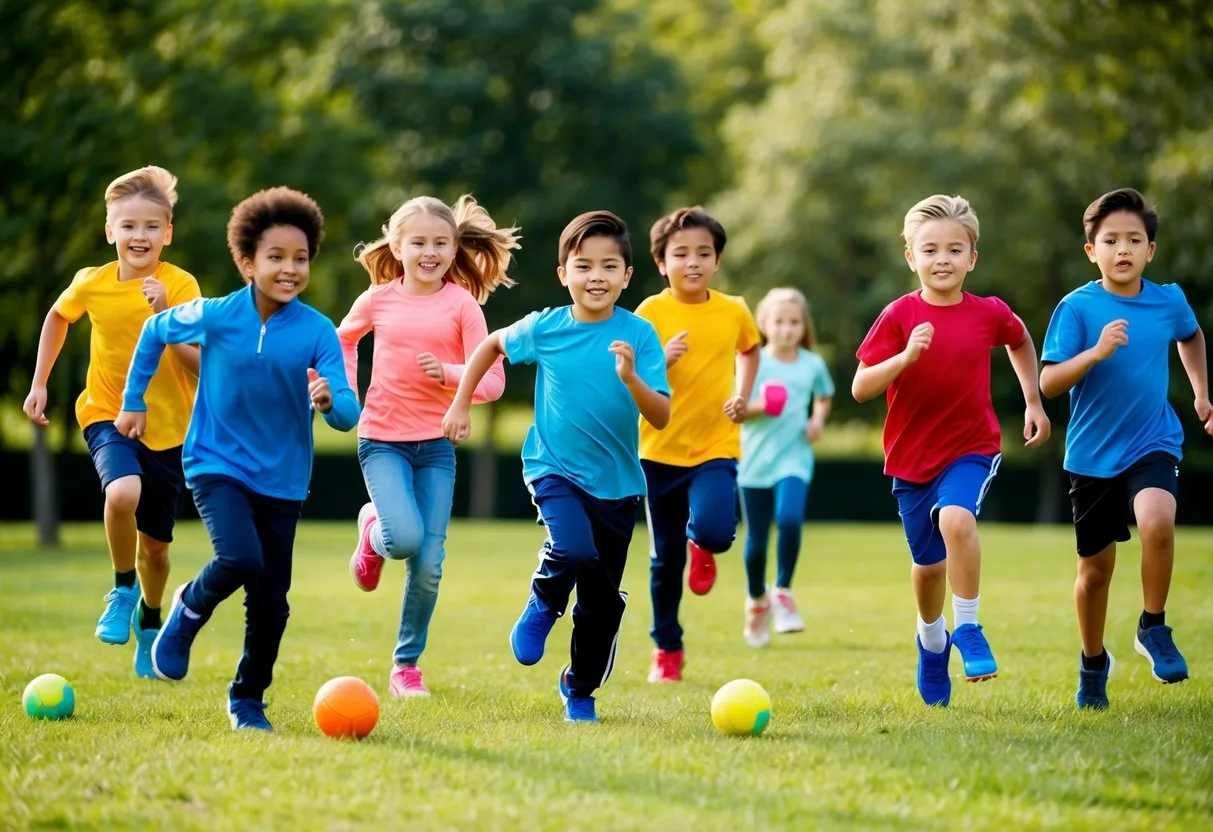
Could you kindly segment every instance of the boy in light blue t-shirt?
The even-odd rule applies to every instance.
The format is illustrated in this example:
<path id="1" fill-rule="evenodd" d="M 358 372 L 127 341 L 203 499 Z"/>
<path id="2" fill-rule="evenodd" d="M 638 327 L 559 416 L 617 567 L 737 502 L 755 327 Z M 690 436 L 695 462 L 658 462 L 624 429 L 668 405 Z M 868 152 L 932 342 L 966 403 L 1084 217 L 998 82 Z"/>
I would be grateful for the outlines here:
<path id="1" fill-rule="evenodd" d="M 764 345 L 754 390 L 741 431 L 742 452 L 738 476 L 746 524 L 745 559 L 748 589 L 743 637 L 750 646 L 761 647 L 769 644 L 772 627 L 776 633 L 799 633 L 806 628 L 790 589 L 793 574 L 800 550 L 806 499 L 814 468 L 813 443 L 821 436 L 834 394 L 834 385 L 824 360 L 812 350 L 814 337 L 807 301 L 798 289 L 782 288 L 770 290 L 757 307 L 756 320 Z M 775 590 L 767 593 L 766 572 L 769 531 L 773 521 L 777 529 L 777 565 Z"/>
<path id="2" fill-rule="evenodd" d="M 660 430 L 669 422 L 670 408 L 665 353 L 652 324 L 614 305 L 632 275 L 632 253 L 626 224 L 611 212 L 597 211 L 577 216 L 561 233 L 558 275 L 572 297 L 573 305 L 532 313 L 508 327 L 491 333 L 469 359 L 457 393 L 443 423 L 443 432 L 453 442 L 463 441 L 469 433 L 469 412 L 473 391 L 500 354 L 513 363 L 536 363 L 535 422 L 528 432 L 522 452 L 524 479 L 548 532 L 531 585 L 530 597 L 510 636 L 514 655 L 521 664 L 533 665 L 543 657 L 547 637 L 576 587 L 570 664 L 561 671 L 558 687 L 569 721 L 597 721 L 593 692 L 609 678 L 627 595 L 619 589 L 645 481 L 638 454 L 640 416 Z"/>
<path id="3" fill-rule="evenodd" d="M 1172 576 L 1178 468 L 1184 429 L 1168 401 L 1170 344 L 1174 341 L 1193 388 L 1195 409 L 1207 433 L 1213 436 L 1213 408 L 1210 404 L 1204 336 L 1179 285 L 1146 281 L 1140 275 L 1154 254 L 1158 215 L 1139 192 L 1128 188 L 1107 193 L 1085 211 L 1086 254 L 1100 268 L 1101 278 L 1068 294 L 1054 311 L 1044 342 L 1040 388 L 1049 398 L 1070 392 L 1071 417 L 1066 436 L 1065 470 L 1069 473 L 1079 563 L 1075 594 L 1082 647 L 1077 705 L 1081 708 L 1108 708 L 1106 685 L 1114 661 L 1103 645 L 1108 593 L 1118 543 L 1130 540 L 1128 522 L 1135 517 L 1142 548 L 1143 607 L 1133 645 L 1150 662 L 1154 678 L 1166 684 L 1186 680 L 1189 670 L 1165 622 L 1165 606 Z"/>

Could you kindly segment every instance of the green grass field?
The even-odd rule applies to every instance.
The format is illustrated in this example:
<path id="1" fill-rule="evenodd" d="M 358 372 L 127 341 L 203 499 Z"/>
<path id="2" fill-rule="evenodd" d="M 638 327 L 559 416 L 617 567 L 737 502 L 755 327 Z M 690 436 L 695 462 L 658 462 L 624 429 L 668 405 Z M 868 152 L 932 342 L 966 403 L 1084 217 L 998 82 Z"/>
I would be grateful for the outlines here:
<path id="1" fill-rule="evenodd" d="M 632 594 L 614 677 L 598 696 L 602 725 L 566 725 L 555 688 L 557 672 L 567 658 L 568 622 L 559 621 L 542 664 L 524 669 L 510 657 L 507 634 L 524 601 L 541 531 L 531 523 L 453 524 L 442 594 L 422 664 L 433 699 L 402 702 L 385 699 L 404 568 L 390 563 L 378 593 L 356 591 L 347 571 L 351 524 L 304 524 L 297 549 L 291 620 L 269 699 L 275 734 L 232 733 L 224 713 L 225 689 L 239 652 L 243 608 L 235 597 L 222 607 L 196 644 L 189 679 L 177 685 L 137 680 L 130 669 L 132 647 L 106 647 L 92 632 L 110 576 L 100 525 L 67 527 L 63 551 L 38 551 L 28 526 L 0 527 L 0 692 L 0 828 L 347 829 L 705 830 L 906 828 L 911 829 L 1213 829 L 1213 532 L 1181 529 L 1170 617 L 1195 678 L 1177 687 L 1157 684 L 1131 646 L 1140 600 L 1136 545 L 1123 546 L 1109 621 L 1109 647 L 1118 658 L 1106 713 L 1077 713 L 1073 704 L 1078 650 L 1071 597 L 1074 568 L 1069 528 L 986 527 L 982 619 L 1002 668 L 1000 679 L 976 686 L 957 681 L 950 710 L 925 709 L 914 690 L 913 608 L 908 585 L 908 559 L 898 527 L 809 526 L 797 586 L 809 630 L 754 652 L 740 641 L 743 580 L 738 556 L 726 556 L 713 594 L 683 602 L 689 659 L 684 684 L 658 687 L 645 682 L 649 654 L 646 539 L 639 529 L 624 587 Z M 379 726 L 363 743 L 331 741 L 311 722 L 311 698 L 324 680 L 346 674 L 363 676 L 383 697 Z M 764 737 L 741 739 L 719 736 L 707 711 L 715 688 L 736 676 L 758 679 L 774 697 L 774 718 Z M 34 722 L 21 711 L 20 694 L 28 680 L 42 672 L 58 672 L 74 683 L 76 717 L 58 723 Z M 176 579 L 190 578 L 210 552 L 200 526 L 185 524 L 174 550 Z"/>

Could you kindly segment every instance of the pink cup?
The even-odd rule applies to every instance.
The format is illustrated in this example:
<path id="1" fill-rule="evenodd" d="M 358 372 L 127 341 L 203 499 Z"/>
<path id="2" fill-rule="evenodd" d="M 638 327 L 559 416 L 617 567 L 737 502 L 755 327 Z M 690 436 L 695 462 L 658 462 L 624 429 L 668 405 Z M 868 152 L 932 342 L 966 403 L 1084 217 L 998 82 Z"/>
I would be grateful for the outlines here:
<path id="1" fill-rule="evenodd" d="M 760 390 L 764 403 L 764 412 L 769 416 L 777 416 L 781 414 L 786 404 L 787 398 L 787 389 L 783 383 L 776 381 L 763 383 Z"/>

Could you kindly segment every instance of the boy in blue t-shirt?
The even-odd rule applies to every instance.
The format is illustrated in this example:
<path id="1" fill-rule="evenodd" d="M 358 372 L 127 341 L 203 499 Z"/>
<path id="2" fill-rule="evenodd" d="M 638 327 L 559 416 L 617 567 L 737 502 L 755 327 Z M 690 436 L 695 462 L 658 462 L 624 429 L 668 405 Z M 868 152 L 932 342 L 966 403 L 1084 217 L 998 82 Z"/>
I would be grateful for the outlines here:
<path id="1" fill-rule="evenodd" d="M 521 664 L 533 665 L 543 657 L 547 635 L 567 607 L 571 592 L 576 587 L 570 664 L 561 671 L 558 686 L 569 721 L 597 721 L 593 692 L 609 678 L 627 596 L 620 587 L 639 502 L 647 491 L 638 453 L 640 417 L 661 430 L 671 418 L 665 354 L 653 325 L 614 304 L 632 276 L 632 252 L 626 223 L 607 210 L 581 214 L 567 225 L 560 238 L 557 274 L 570 293 L 573 305 L 532 313 L 508 327 L 491 333 L 472 355 L 443 424 L 444 435 L 454 443 L 467 439 L 472 392 L 500 354 L 513 363 L 536 363 L 535 422 L 527 434 L 522 453 L 524 479 L 548 533 L 531 584 L 530 597 L 510 636 L 514 655 Z"/>
<path id="2" fill-rule="evenodd" d="M 1106 685 L 1114 661 L 1103 645 L 1110 579 L 1115 565 L 1116 543 L 1130 540 L 1128 521 L 1135 516 L 1141 540 L 1144 608 L 1138 624 L 1134 648 L 1150 661 L 1154 678 L 1163 683 L 1181 682 L 1188 677 L 1187 663 L 1174 644 L 1164 611 L 1172 575 L 1177 484 L 1183 429 L 1168 400 L 1170 344 L 1177 341 L 1180 358 L 1194 389 L 1195 409 L 1207 433 L 1213 436 L 1213 408 L 1210 404 L 1204 336 L 1179 285 L 1147 281 L 1140 276 L 1154 254 L 1158 215 L 1138 191 L 1127 188 L 1104 194 L 1085 210 L 1086 255 L 1100 268 L 1101 278 L 1067 294 L 1054 312 L 1044 341 L 1041 390 L 1051 398 L 1070 390 L 1071 418 L 1067 432 L 1064 468 L 1068 472 L 1079 559 L 1075 596 L 1082 647 L 1077 705 L 1081 708 L 1108 708 Z"/>

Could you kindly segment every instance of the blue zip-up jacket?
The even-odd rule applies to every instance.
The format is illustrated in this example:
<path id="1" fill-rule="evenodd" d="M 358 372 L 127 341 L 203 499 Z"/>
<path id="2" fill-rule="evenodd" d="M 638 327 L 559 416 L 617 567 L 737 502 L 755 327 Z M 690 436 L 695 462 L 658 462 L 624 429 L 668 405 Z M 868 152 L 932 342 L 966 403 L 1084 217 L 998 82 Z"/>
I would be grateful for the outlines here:
<path id="1" fill-rule="evenodd" d="M 361 410 L 355 393 L 348 385 L 343 359 L 334 324 L 319 311 L 294 298 L 263 323 L 256 308 L 252 285 L 221 298 L 199 299 L 173 307 L 147 319 L 135 349 L 124 392 L 123 410 L 134 412 L 147 411 L 143 396 L 167 344 L 188 343 L 202 347 L 198 393 L 181 457 L 187 486 L 192 487 L 197 477 L 217 474 L 237 480 L 255 493 L 282 499 L 303 500 L 307 496 L 313 463 L 312 408 L 308 390 L 308 368 L 313 368 L 329 381 L 334 405 L 322 418 L 332 427 L 346 432 L 356 426 Z"/>

